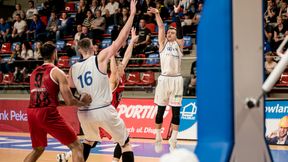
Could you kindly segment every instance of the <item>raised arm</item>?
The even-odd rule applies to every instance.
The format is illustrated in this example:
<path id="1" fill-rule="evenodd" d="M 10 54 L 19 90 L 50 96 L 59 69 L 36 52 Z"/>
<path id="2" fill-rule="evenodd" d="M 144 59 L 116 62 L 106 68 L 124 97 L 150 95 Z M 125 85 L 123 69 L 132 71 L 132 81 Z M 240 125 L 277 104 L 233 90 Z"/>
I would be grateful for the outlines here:
<path id="1" fill-rule="evenodd" d="M 184 45 L 183 35 L 183 31 L 180 19 L 178 14 L 180 10 L 181 1 L 176 8 L 176 6 L 174 6 L 175 19 L 176 25 L 176 35 L 177 39 L 176 40 L 178 44 L 179 44 L 181 49 L 183 49 Z"/>
<path id="2" fill-rule="evenodd" d="M 155 8 L 150 7 L 149 9 L 148 7 L 148 11 L 154 14 L 155 14 L 155 16 L 158 28 L 158 36 L 159 48 L 160 52 L 164 47 L 165 39 L 165 27 L 161 17 L 160 18 L 159 10 Z"/>
<path id="3" fill-rule="evenodd" d="M 130 30 L 133 24 L 133 22 L 136 12 L 136 7 L 137 1 L 135 0 L 131 0 L 130 5 L 130 15 L 126 23 L 120 32 L 116 40 L 113 42 L 111 46 L 105 49 L 99 53 L 99 57 L 98 59 L 99 63 L 103 62 L 107 63 L 110 58 L 112 55 L 116 55 L 117 51 L 120 49 L 124 41 L 126 41 L 129 35 Z"/>
<path id="4" fill-rule="evenodd" d="M 60 91 L 63 98 L 66 104 L 67 105 L 82 106 L 86 106 L 90 104 L 92 100 L 90 95 L 85 95 L 81 101 L 78 100 L 73 96 L 69 86 L 68 81 L 63 71 L 57 68 L 56 69 L 52 71 L 52 76 L 55 81 L 59 84 Z"/>
<path id="5" fill-rule="evenodd" d="M 128 63 L 130 58 L 131 58 L 134 44 L 138 41 L 138 37 L 140 36 L 136 35 L 136 30 L 137 29 L 133 28 L 131 30 L 131 40 L 125 52 L 124 57 L 121 63 L 122 63 L 123 67 L 123 69 L 125 69 Z"/>

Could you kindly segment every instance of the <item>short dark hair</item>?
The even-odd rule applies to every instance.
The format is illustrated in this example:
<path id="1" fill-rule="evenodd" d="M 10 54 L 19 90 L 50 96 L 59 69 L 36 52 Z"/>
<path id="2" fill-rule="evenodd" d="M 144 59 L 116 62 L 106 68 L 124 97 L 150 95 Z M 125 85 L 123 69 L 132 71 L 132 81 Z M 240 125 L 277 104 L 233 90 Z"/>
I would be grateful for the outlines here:
<path id="1" fill-rule="evenodd" d="M 28 3 L 32 3 L 33 7 L 34 5 L 34 1 L 33 0 L 29 0 Z"/>
<path id="2" fill-rule="evenodd" d="M 42 47 L 40 49 L 41 56 L 42 56 L 44 60 L 50 60 L 52 56 L 53 55 L 55 50 L 56 50 L 56 47 L 53 43 L 47 42 L 45 43 L 44 43 Z"/>
<path id="3" fill-rule="evenodd" d="M 92 41 L 88 38 L 85 38 L 81 39 L 78 43 L 78 47 L 83 50 L 86 51 L 88 51 L 92 45 L 91 42 Z"/>

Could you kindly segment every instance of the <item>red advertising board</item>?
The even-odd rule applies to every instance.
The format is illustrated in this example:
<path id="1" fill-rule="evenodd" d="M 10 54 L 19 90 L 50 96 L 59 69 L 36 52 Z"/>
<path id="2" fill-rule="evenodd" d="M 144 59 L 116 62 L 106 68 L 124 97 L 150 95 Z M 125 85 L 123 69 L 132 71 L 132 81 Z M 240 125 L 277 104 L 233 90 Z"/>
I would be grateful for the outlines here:
<path id="1" fill-rule="evenodd" d="M 28 120 L 27 116 L 26 109 L 29 103 L 29 100 L 0 100 L 0 131 L 17 132 L 29 132 Z M 76 133 L 80 133 L 80 128 L 77 116 L 77 109 L 76 107 L 62 106 L 58 108 L 58 109 L 61 115 L 62 115 L 66 122 L 70 124 L 74 129 Z"/>
<path id="2" fill-rule="evenodd" d="M 153 99 L 122 99 L 122 100 L 117 109 L 121 118 L 123 119 L 129 132 L 130 132 L 130 137 L 141 138 L 155 138 L 155 119 L 157 112 L 157 106 L 153 103 Z M 30 102 L 27 100 L 0 100 L 0 131 L 21 132 L 29 132 L 29 128 L 27 120 L 26 108 Z M 58 108 L 60 113 L 67 122 L 74 128 L 77 133 L 79 133 L 80 126 L 77 115 L 77 108 L 69 106 L 62 106 Z M 164 114 L 162 133 L 162 137 L 165 139 L 168 138 L 170 123 L 172 116 L 171 108 L 168 106 Z"/>
<path id="3" fill-rule="evenodd" d="M 143 138 L 155 138 L 155 119 L 157 112 L 157 106 L 154 104 L 153 99 L 122 99 L 117 109 L 120 116 L 123 119 L 130 134 L 130 137 Z M 165 110 L 163 121 L 162 136 L 164 139 L 168 138 L 169 129 L 172 116 L 171 108 L 167 106 L 166 112 Z"/>

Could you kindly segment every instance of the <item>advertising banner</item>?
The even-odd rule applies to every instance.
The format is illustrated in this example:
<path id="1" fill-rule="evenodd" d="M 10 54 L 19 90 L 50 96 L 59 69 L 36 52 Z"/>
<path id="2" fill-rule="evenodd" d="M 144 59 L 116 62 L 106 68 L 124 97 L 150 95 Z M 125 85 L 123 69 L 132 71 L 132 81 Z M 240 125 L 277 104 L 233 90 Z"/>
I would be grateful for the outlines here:
<path id="1" fill-rule="evenodd" d="M 29 132 L 28 120 L 26 110 L 27 106 L 28 108 L 29 100 L 0 100 L 0 131 L 17 132 Z M 68 124 L 70 124 L 74 129 L 78 135 L 80 131 L 80 127 L 77 115 L 77 109 L 76 107 L 66 106 L 62 106 L 58 107 L 59 112 Z"/>
<path id="2" fill-rule="evenodd" d="M 265 135 L 267 143 L 270 144 L 288 145 L 288 137 L 287 139 L 288 133 L 288 101 L 266 101 L 265 105 L 266 125 L 266 131 Z"/>
<path id="3" fill-rule="evenodd" d="M 183 99 L 182 102 L 182 106 L 180 110 L 180 123 L 179 130 L 178 139 L 191 139 L 196 140 L 197 138 L 197 118 L 196 113 L 197 115 L 197 110 L 196 99 L 194 98 L 190 98 L 192 99 Z"/>
<path id="4" fill-rule="evenodd" d="M 157 112 L 157 107 L 154 103 L 154 99 L 122 99 L 117 109 L 118 111 L 119 116 L 123 119 L 129 132 L 131 137 L 146 138 L 155 138 L 155 119 Z M 167 107 L 165 112 L 164 114 L 162 130 L 162 135 L 163 139 L 167 139 L 169 131 L 172 115 L 171 108 Z"/>

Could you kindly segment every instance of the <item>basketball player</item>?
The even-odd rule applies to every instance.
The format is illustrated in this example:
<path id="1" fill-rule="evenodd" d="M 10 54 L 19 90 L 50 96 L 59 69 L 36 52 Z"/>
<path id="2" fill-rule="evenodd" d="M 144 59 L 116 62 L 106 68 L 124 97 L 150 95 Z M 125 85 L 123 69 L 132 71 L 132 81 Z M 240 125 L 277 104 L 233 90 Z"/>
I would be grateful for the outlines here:
<path id="1" fill-rule="evenodd" d="M 180 19 L 178 15 L 180 8 L 180 2 L 179 5 L 174 7 L 174 11 L 176 19 L 176 29 L 170 27 L 165 37 L 165 30 L 163 22 L 161 18 L 158 10 L 154 8 L 149 8 L 149 12 L 155 14 L 156 20 L 158 27 L 158 36 L 160 57 L 161 67 L 161 74 L 158 79 L 158 83 L 156 88 L 154 102 L 158 105 L 158 109 L 155 121 L 156 125 L 156 129 L 155 152 L 162 152 L 162 140 L 161 131 L 163 119 L 163 115 L 167 106 L 172 106 L 172 134 L 169 140 L 170 148 L 170 152 L 176 147 L 178 131 L 180 122 L 180 109 L 182 100 L 183 88 L 183 79 L 181 75 L 181 62 L 183 47 L 184 46 L 183 35 Z"/>
<path id="2" fill-rule="evenodd" d="M 64 120 L 60 115 L 57 109 L 59 103 L 58 98 L 59 91 L 60 91 L 64 100 L 67 105 L 84 106 L 88 106 L 91 101 L 91 96 L 87 95 L 83 96 L 82 101 L 79 101 L 73 97 L 65 75 L 63 71 L 59 69 L 53 64 L 57 57 L 57 50 L 55 45 L 47 43 L 42 46 L 40 50 L 41 54 L 44 59 L 44 64 L 36 68 L 32 73 L 30 80 L 30 101 L 29 108 L 27 108 L 28 121 L 33 150 L 24 160 L 24 162 L 35 162 L 42 154 L 44 150 L 47 145 L 47 132 L 63 144 L 68 146 L 73 153 L 73 161 L 84 162 L 84 159 L 82 153 L 83 149 L 82 145 L 78 139 L 72 128 L 66 124 Z"/>
<path id="3" fill-rule="evenodd" d="M 80 107 L 78 113 L 78 117 L 85 136 L 84 147 L 84 159 L 87 159 L 91 148 L 95 146 L 95 141 L 100 141 L 99 127 L 104 129 L 112 136 L 113 140 L 121 145 L 123 162 L 134 162 L 134 155 L 129 140 L 129 135 L 123 120 L 119 117 L 117 112 L 111 104 L 112 98 L 112 94 L 107 73 L 107 68 L 109 60 L 112 56 L 115 56 L 121 47 L 123 42 L 127 40 L 136 12 L 136 0 L 131 0 L 130 5 L 130 15 L 125 25 L 122 29 L 119 35 L 112 45 L 104 49 L 96 56 L 94 56 L 93 51 L 92 43 L 90 39 L 83 39 L 78 42 L 79 51 L 83 57 L 83 60 L 77 63 L 72 66 L 69 73 L 70 79 L 70 86 L 75 87 L 80 94 L 86 92 L 92 96 L 93 100 L 89 107 Z"/>
<path id="4" fill-rule="evenodd" d="M 124 71 L 128 63 L 130 58 L 131 58 L 134 44 L 137 43 L 138 39 L 138 36 L 136 36 L 136 32 L 135 28 L 132 28 L 131 33 L 131 40 L 125 52 L 123 60 L 117 65 L 116 60 L 114 56 L 111 57 L 110 62 L 110 70 L 111 72 L 109 80 L 110 84 L 110 87 L 112 91 L 112 105 L 116 108 L 117 108 L 122 98 L 122 93 L 124 90 L 124 83 L 122 79 L 123 75 L 125 75 L 125 71 Z M 112 162 L 116 162 L 120 161 L 120 160 L 122 153 L 119 143 L 118 142 L 114 150 L 114 153 Z"/>
<path id="5" fill-rule="evenodd" d="M 112 56 L 110 60 L 110 70 L 111 72 L 109 80 L 111 91 L 112 89 L 112 100 L 111 104 L 117 109 L 118 106 L 122 98 L 122 93 L 124 90 L 124 83 L 122 79 L 123 75 L 125 75 L 124 69 L 125 69 L 128 63 L 130 58 L 131 58 L 134 44 L 137 43 L 138 39 L 135 28 L 132 28 L 131 33 L 131 40 L 125 52 L 123 60 L 117 65 L 116 61 L 115 56 Z M 118 142 L 114 150 L 114 153 L 112 162 L 119 162 L 122 155 L 122 152 L 121 147 Z M 59 154 L 57 155 L 58 161 L 58 162 L 66 160 L 68 160 L 72 153 L 71 152 Z M 104 136 L 110 139 L 112 138 L 110 134 L 108 134 L 105 130 L 100 128 L 100 134 L 101 140 Z M 85 159 L 85 160 L 89 158 L 89 154 L 88 152 L 88 156 L 86 152 Z M 93 143 L 94 146 L 96 146 L 97 140 L 96 143 Z"/>

